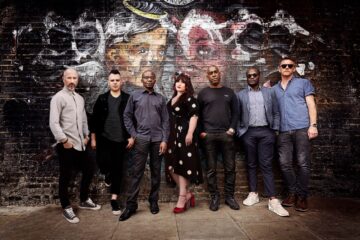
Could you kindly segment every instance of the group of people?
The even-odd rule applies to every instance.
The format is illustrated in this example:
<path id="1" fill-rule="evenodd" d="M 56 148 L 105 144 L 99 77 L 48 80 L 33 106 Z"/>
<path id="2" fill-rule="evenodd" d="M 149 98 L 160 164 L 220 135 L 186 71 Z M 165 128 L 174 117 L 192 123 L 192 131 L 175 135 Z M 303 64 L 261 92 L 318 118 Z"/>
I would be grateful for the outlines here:
<path id="1" fill-rule="evenodd" d="M 79 208 L 97 210 L 102 207 L 89 198 L 89 187 L 94 171 L 94 164 L 86 155 L 86 147 L 91 136 L 91 148 L 96 149 L 96 159 L 101 173 L 105 175 L 105 184 L 110 187 L 111 198 L 110 202 L 113 214 L 120 215 L 119 221 L 125 221 L 137 212 L 138 205 L 137 200 L 148 157 L 151 175 L 151 187 L 148 199 L 151 214 L 156 214 L 160 211 L 158 203 L 161 175 L 162 158 L 165 157 L 165 172 L 167 181 L 177 185 L 179 191 L 177 203 L 173 210 L 175 215 L 195 206 L 195 196 L 189 189 L 190 184 L 201 184 L 203 180 L 199 151 L 199 145 L 203 146 L 206 163 L 207 188 L 210 194 L 209 210 L 216 211 L 220 208 L 220 193 L 217 182 L 217 166 L 219 154 L 222 158 L 224 170 L 224 192 L 225 204 L 234 210 L 239 210 L 240 206 L 234 197 L 236 176 L 235 167 L 235 136 L 239 137 L 244 149 L 248 172 L 249 187 L 250 191 L 243 204 L 249 206 L 259 203 L 259 195 L 257 189 L 257 166 L 259 166 L 264 180 L 264 194 L 269 197 L 268 209 L 281 216 L 290 216 L 285 207 L 295 206 L 297 211 L 308 211 L 307 201 L 310 164 L 310 140 L 317 136 L 317 116 L 314 97 L 314 88 L 309 80 L 294 76 L 296 61 L 289 57 L 282 59 L 279 65 L 281 79 L 272 89 L 260 86 L 260 70 L 255 67 L 248 68 L 246 74 L 248 87 L 235 94 L 233 90 L 223 85 L 218 66 L 209 66 L 206 73 L 210 85 L 201 90 L 196 99 L 190 77 L 184 73 L 176 73 L 174 77 L 173 94 L 168 103 L 165 97 L 155 91 L 156 75 L 152 70 L 143 71 L 141 81 L 144 89 L 134 92 L 130 95 L 122 91 L 123 81 L 118 70 L 112 70 L 108 76 L 109 91 L 100 95 L 95 103 L 89 129 L 83 99 L 75 90 L 79 80 L 75 69 L 69 68 L 65 70 L 62 77 L 64 88 L 53 96 L 50 106 L 50 128 L 57 142 L 56 146 L 59 158 L 60 173 L 59 182 L 59 195 L 64 217 L 71 223 L 78 223 L 79 219 L 74 212 L 69 200 L 68 191 L 69 183 L 75 170 L 82 170 Z M 287 196 L 281 203 L 276 197 L 272 167 L 275 151 L 277 152 L 281 168 L 288 191 Z M 121 211 L 117 200 L 120 193 L 125 163 L 129 160 L 126 208 Z M 298 166 L 298 171 L 294 170 L 293 162 Z"/>

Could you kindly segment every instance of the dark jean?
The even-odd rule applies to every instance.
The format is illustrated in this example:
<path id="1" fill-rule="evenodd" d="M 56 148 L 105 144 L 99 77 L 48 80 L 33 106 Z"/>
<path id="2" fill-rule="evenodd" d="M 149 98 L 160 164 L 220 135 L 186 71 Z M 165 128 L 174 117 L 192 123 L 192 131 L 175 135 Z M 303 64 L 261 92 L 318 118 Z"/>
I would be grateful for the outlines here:
<path id="1" fill-rule="evenodd" d="M 82 171 L 82 177 L 80 187 L 80 201 L 83 202 L 87 200 L 89 192 L 89 187 L 94 173 L 95 165 L 93 159 L 89 158 L 86 151 L 78 151 L 73 148 L 69 149 L 65 149 L 62 144 L 58 143 L 56 147 L 59 158 L 59 166 L 60 170 L 59 183 L 59 196 L 62 208 L 65 208 L 70 205 L 68 190 L 69 185 L 70 181 L 74 178 L 74 173 L 78 171 Z"/>
<path id="2" fill-rule="evenodd" d="M 310 173 L 310 141 L 308 137 L 307 130 L 309 129 L 305 128 L 304 129 L 282 132 L 279 134 L 277 143 L 278 149 L 280 166 L 288 189 L 288 193 L 296 194 L 302 197 L 307 197 L 308 193 L 308 188 Z M 298 168 L 297 175 L 296 173 L 293 164 L 294 160 Z"/>
<path id="3" fill-rule="evenodd" d="M 99 169 L 102 174 L 109 175 L 111 183 L 110 190 L 110 194 L 120 194 L 123 172 L 123 167 L 127 158 L 127 153 L 126 148 L 127 142 L 115 142 L 108 139 L 102 136 L 97 142 L 97 152 L 98 156 L 97 157 Z"/>
<path id="4" fill-rule="evenodd" d="M 224 170 L 225 178 L 225 182 L 224 191 L 225 197 L 233 197 L 234 193 L 235 185 L 235 156 L 234 141 L 233 137 L 224 132 L 222 133 L 207 133 L 207 134 L 204 140 L 204 148 L 207 160 L 206 163 L 207 171 L 208 189 L 212 197 L 219 195 L 219 191 L 217 185 L 217 160 L 219 153 L 222 155 Z"/>
<path id="5" fill-rule="evenodd" d="M 127 208 L 131 210 L 136 210 L 138 206 L 137 201 L 140 189 L 141 180 L 144 174 L 145 168 L 149 153 L 150 155 L 150 160 L 151 182 L 151 188 L 148 200 L 150 202 L 157 202 L 159 198 L 159 193 L 161 177 L 161 167 L 162 155 L 159 155 L 159 148 L 161 142 L 153 142 L 137 138 L 133 150 L 133 155 L 131 159 L 131 163 L 130 170 L 131 171 L 128 192 L 129 196 L 127 200 Z"/>
<path id="6" fill-rule="evenodd" d="M 274 156 L 274 147 L 276 138 L 275 134 L 273 130 L 267 127 L 258 127 L 252 128 L 250 127 L 247 131 L 241 138 L 244 148 L 247 165 L 249 185 L 251 192 L 257 192 L 257 169 L 258 163 L 261 170 L 263 176 L 265 193 L 269 197 L 275 196 L 274 178 L 272 168 L 272 163 Z"/>

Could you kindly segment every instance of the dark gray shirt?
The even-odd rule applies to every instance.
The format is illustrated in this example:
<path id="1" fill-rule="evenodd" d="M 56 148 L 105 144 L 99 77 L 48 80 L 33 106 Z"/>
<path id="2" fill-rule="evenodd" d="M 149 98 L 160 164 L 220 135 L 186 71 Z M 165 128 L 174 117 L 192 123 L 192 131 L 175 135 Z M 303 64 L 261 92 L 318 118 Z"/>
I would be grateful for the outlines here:
<path id="1" fill-rule="evenodd" d="M 108 115 L 105 121 L 104 128 L 103 136 L 112 141 L 119 142 L 123 142 L 124 140 L 122 128 L 121 124 L 122 120 L 120 115 L 119 112 L 119 106 L 121 102 L 121 98 L 120 96 L 116 97 L 114 97 L 110 94 L 109 93 L 108 100 Z"/>
<path id="2" fill-rule="evenodd" d="M 161 141 L 167 142 L 169 134 L 169 117 L 167 109 L 165 97 L 158 93 L 152 92 L 151 93 L 145 90 L 134 92 L 130 97 L 124 112 L 124 123 L 126 128 L 132 137 L 136 138 L 140 138 L 146 140 L 154 142 Z"/>
<path id="3" fill-rule="evenodd" d="M 259 90 L 258 91 L 254 91 L 250 86 L 249 89 L 249 93 L 248 91 L 249 97 L 249 126 L 252 127 L 260 126 L 264 126 L 268 125 L 266 118 L 265 111 L 264 99 L 262 93 L 259 88 Z"/>

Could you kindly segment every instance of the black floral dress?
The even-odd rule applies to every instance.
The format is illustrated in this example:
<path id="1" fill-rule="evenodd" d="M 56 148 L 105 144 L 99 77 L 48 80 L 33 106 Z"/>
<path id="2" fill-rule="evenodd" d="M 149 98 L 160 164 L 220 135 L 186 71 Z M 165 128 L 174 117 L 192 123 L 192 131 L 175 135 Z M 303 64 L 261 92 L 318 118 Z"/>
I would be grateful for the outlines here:
<path id="1" fill-rule="evenodd" d="M 170 117 L 170 134 L 168 142 L 168 148 L 165 155 L 166 177 L 167 182 L 172 183 L 175 181 L 171 178 L 170 171 L 171 171 L 186 178 L 192 183 L 199 184 L 203 182 L 200 158 L 199 157 L 197 139 L 194 135 L 192 145 L 186 146 L 185 141 L 189 126 L 190 118 L 195 115 L 198 116 L 199 109 L 197 100 L 193 97 L 189 97 L 178 101 L 173 105 L 171 105 L 171 99 L 167 104 Z"/>

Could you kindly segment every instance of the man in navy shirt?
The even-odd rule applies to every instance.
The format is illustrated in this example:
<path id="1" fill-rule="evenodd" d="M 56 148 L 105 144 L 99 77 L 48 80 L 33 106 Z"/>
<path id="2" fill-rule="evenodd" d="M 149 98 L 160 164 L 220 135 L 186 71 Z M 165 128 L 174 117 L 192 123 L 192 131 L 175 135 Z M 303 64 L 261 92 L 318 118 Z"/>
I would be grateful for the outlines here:
<path id="1" fill-rule="evenodd" d="M 154 91 L 154 86 L 156 82 L 156 77 L 154 72 L 148 70 L 142 73 L 142 82 L 145 89 L 133 93 L 130 97 L 124 112 L 124 123 L 127 130 L 135 142 L 133 152 L 132 176 L 129 188 L 129 195 L 126 207 L 118 221 L 124 221 L 131 217 L 136 211 L 138 206 L 137 199 L 140 189 L 140 183 L 143 176 L 148 155 L 150 155 L 151 187 L 149 196 L 150 210 L 152 214 L 157 214 L 159 211 L 158 201 L 161 176 L 161 164 L 162 156 L 166 151 L 169 132 L 169 116 L 167 111 L 166 100 L 164 96 Z"/>
<path id="2" fill-rule="evenodd" d="M 310 140 L 318 136 L 317 123 L 317 112 L 314 97 L 315 91 L 310 81 L 306 79 L 298 78 L 293 75 L 296 70 L 296 61 L 289 57 L 280 60 L 279 71 L 281 75 L 281 80 L 274 87 L 275 94 L 279 105 L 280 115 L 280 132 L 278 138 L 278 148 L 280 165 L 288 190 L 288 196 L 283 200 L 282 205 L 286 207 L 294 206 L 297 211 L 308 211 L 308 206 L 307 201 L 309 180 L 310 176 Z M 293 155 L 299 169 L 296 175 L 293 166 Z"/>

